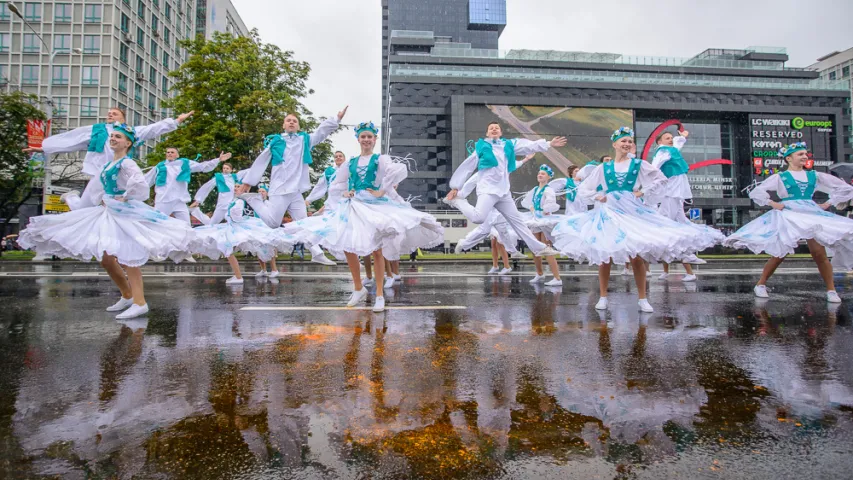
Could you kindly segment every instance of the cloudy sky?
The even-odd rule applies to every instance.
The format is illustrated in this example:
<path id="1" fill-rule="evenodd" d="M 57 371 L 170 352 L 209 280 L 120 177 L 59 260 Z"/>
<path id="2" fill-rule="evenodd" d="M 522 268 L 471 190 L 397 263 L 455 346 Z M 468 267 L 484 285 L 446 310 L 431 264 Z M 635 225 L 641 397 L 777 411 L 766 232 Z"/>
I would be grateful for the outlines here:
<path id="1" fill-rule="evenodd" d="M 788 48 L 789 66 L 805 67 L 827 53 L 852 47 L 853 0 L 777 0 L 655 1 L 615 0 L 593 2 L 574 0 L 507 0 L 508 24 L 500 40 L 500 49 L 540 49 L 618 53 L 632 55 L 690 57 L 707 48 L 743 48 L 747 46 L 780 46 Z M 316 91 L 304 103 L 318 116 L 332 116 L 347 103 L 351 107 L 344 123 L 351 124 L 369 120 L 379 123 L 381 119 L 381 0 L 348 1 L 344 0 L 311 0 L 302 2 L 274 0 L 232 0 L 248 28 L 257 28 L 264 41 L 294 52 L 296 58 L 311 63 L 312 73 L 308 85 Z M 358 148 L 350 131 L 334 136 L 335 147 L 352 154 Z"/>

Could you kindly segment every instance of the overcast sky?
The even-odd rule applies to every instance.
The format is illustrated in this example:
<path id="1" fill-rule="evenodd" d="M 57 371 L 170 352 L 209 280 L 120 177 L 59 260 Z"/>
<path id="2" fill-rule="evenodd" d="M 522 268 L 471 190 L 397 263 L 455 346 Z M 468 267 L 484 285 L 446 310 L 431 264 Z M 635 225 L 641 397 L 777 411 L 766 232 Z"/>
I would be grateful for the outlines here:
<path id="1" fill-rule="evenodd" d="M 788 48 L 789 66 L 804 67 L 814 63 L 817 58 L 833 51 L 853 47 L 853 0 L 782 0 L 650 1 L 622 0 L 597 1 L 535 0 L 507 0 L 508 24 L 500 39 L 500 49 L 530 49 L 618 53 L 632 55 L 690 57 L 708 48 L 743 48 L 749 46 L 779 46 Z M 248 28 L 257 28 L 263 41 L 294 52 L 296 58 L 310 63 L 312 71 L 308 84 L 316 92 L 303 103 L 317 116 L 332 116 L 347 103 L 351 107 L 343 123 L 352 124 L 369 120 L 379 124 L 381 120 L 381 1 L 313 0 L 298 2 L 291 0 L 232 0 Z M 333 136 L 335 147 L 350 155 L 356 154 L 357 145 L 351 131 Z"/>

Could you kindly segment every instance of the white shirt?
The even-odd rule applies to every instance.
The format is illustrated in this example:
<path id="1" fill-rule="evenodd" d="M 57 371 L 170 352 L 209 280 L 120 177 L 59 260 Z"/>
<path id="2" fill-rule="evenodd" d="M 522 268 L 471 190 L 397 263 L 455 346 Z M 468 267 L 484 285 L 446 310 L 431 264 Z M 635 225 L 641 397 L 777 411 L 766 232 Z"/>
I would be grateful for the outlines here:
<path id="1" fill-rule="evenodd" d="M 605 163 L 596 167 L 589 176 L 580 185 L 577 191 L 579 196 L 589 201 L 603 195 L 608 192 L 604 171 Z M 644 192 L 652 190 L 657 186 L 667 181 L 666 176 L 659 170 L 646 161 L 639 161 L 641 167 L 633 191 L 643 190 Z M 620 162 L 613 160 L 614 168 L 614 172 L 621 173 L 627 172 L 635 159 L 627 159 Z M 604 189 L 601 191 L 596 191 L 600 185 Z"/>
<path id="2" fill-rule="evenodd" d="M 656 199 L 663 198 L 676 198 L 684 200 L 693 199 L 688 177 L 684 174 L 671 177 L 663 184 L 649 194 Z M 671 160 L 671 156 L 667 149 L 658 149 L 655 154 L 652 163 L 654 167 L 660 169 L 662 165 Z M 679 136 L 673 139 L 673 147 L 680 151 L 686 143 L 687 139 L 683 137 Z"/>
<path id="3" fill-rule="evenodd" d="M 188 203 L 191 199 L 188 189 L 188 182 L 177 182 L 177 177 L 181 173 L 183 161 L 177 160 L 171 161 L 167 160 L 165 166 L 167 174 L 166 185 L 155 187 L 155 204 L 174 202 L 179 202 Z M 218 158 L 203 162 L 198 162 L 191 160 L 189 162 L 191 173 L 200 173 L 213 171 L 217 166 L 219 162 Z M 155 186 L 159 169 L 155 166 L 145 174 L 145 178 L 149 186 Z"/>
<path id="4" fill-rule="evenodd" d="M 273 166 L 269 184 L 269 195 L 285 195 L 293 193 L 303 193 L 311 188 L 309 172 L 310 166 L 303 163 L 303 151 L 304 143 L 302 137 L 297 134 L 282 133 L 281 137 L 285 140 L 286 146 L 282 163 Z M 263 151 L 250 168 L 242 182 L 251 185 L 257 185 L 263 176 L 272 160 L 269 146 Z M 322 122 L 316 131 L 310 134 L 310 144 L 312 148 L 322 142 L 339 127 L 339 123 L 335 116 Z"/>
<path id="5" fill-rule="evenodd" d="M 817 172 L 815 192 L 819 191 L 828 194 L 830 203 L 836 205 L 853 200 L 853 186 L 849 185 L 842 180 L 829 174 Z M 749 197 L 757 204 L 761 206 L 767 206 L 771 200 L 769 191 L 775 191 L 780 199 L 787 198 L 789 195 L 779 174 L 774 174 L 766 179 L 749 192 Z M 807 172 L 804 170 L 790 172 L 796 181 L 807 182 Z"/>
<path id="6" fill-rule="evenodd" d="M 543 213 L 550 214 L 558 211 L 560 208 L 556 198 L 556 192 L 554 188 L 546 185 L 540 201 L 540 207 Z M 532 212 L 534 211 L 534 207 L 533 200 L 534 194 L 539 187 L 536 187 L 528 192 L 523 199 L 521 205 Z"/>
<path id="7" fill-rule="evenodd" d="M 100 174 L 104 166 L 114 158 L 114 154 L 107 141 L 102 152 L 87 152 L 88 146 L 92 136 L 93 125 L 89 125 L 45 138 L 42 147 L 45 155 L 83 151 L 87 151 L 83 164 L 82 173 L 91 176 L 96 176 Z M 147 141 L 158 137 L 177 129 L 179 125 L 176 120 L 169 118 L 147 126 L 139 126 L 135 127 L 137 141 Z M 112 123 L 106 123 L 106 129 L 108 136 L 113 132 Z"/>
<path id="8" fill-rule="evenodd" d="M 306 198 L 306 202 L 313 202 L 318 200 L 324 197 L 327 193 L 330 185 L 327 183 L 326 178 L 325 172 L 324 171 L 309 194 Z M 332 181 L 334 181 L 334 174 L 332 177 Z M 336 169 L 339 167 L 331 167 Z"/>
<path id="9" fill-rule="evenodd" d="M 235 182 L 231 174 L 222 174 L 224 182 L 230 190 L 226 192 L 218 192 L 217 204 L 216 208 L 225 208 L 233 201 L 234 197 Z M 200 204 L 204 202 L 208 196 L 216 187 L 216 178 L 214 177 L 200 187 L 194 197 L 194 201 Z M 236 173 L 238 180 L 242 181 L 248 170 L 242 170 Z"/>
<path id="10" fill-rule="evenodd" d="M 467 179 L 477 170 L 479 174 L 477 186 L 477 195 L 484 195 L 489 194 L 501 196 L 510 194 L 510 184 L 508 166 L 508 162 L 504 153 L 504 140 L 498 139 L 496 140 L 487 140 L 492 146 L 493 152 L 498 163 L 497 167 L 485 169 L 478 171 L 479 158 L 476 152 L 467 158 L 457 169 L 450 181 L 450 189 L 461 190 Z M 529 154 L 546 152 L 550 147 L 549 141 L 544 140 L 532 141 L 525 139 L 510 140 L 515 143 L 515 153 L 519 156 L 525 156 Z"/>
<path id="11" fill-rule="evenodd" d="M 401 165 L 395 164 L 388 155 L 380 155 L 377 161 L 377 166 L 375 184 L 380 190 L 388 191 L 407 177 L 408 172 L 406 168 Z M 342 195 L 349 187 L 350 171 L 349 166 L 351 161 L 357 161 L 359 167 L 364 167 L 368 165 L 372 156 L 360 156 L 357 160 L 354 158 L 343 164 L 338 169 L 334 180 L 329 190 L 330 197 L 338 192 Z"/>
<path id="12" fill-rule="evenodd" d="M 118 190 L 125 190 L 124 196 L 129 200 L 145 201 L 149 198 L 150 188 L 141 170 L 135 162 L 129 158 L 125 158 L 121 165 L 116 183 Z M 93 193 L 96 204 L 100 203 L 105 194 L 104 187 L 101 181 L 95 181 Z M 112 160 L 107 168 L 114 166 L 118 161 Z"/>

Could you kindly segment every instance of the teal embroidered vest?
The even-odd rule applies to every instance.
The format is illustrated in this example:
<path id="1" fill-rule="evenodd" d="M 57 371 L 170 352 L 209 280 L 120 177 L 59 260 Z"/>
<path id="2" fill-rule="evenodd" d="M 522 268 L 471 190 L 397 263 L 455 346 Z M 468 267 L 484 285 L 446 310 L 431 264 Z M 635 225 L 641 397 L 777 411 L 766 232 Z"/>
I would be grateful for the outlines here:
<path id="1" fill-rule="evenodd" d="M 575 182 L 572 178 L 568 178 L 566 182 L 566 196 L 569 202 L 574 202 L 576 198 L 577 194 L 577 186 Z"/>
<path id="2" fill-rule="evenodd" d="M 264 148 L 270 147 L 271 153 L 271 162 L 274 167 L 284 162 L 284 156 L 286 149 L 286 141 L 282 134 L 275 134 L 266 137 L 264 143 Z M 301 136 L 303 143 L 303 163 L 309 165 L 313 163 L 313 159 L 311 151 L 310 135 L 305 132 L 300 132 L 294 135 Z"/>
<path id="3" fill-rule="evenodd" d="M 105 123 L 99 123 L 94 125 L 93 124 L 91 137 L 88 146 L 87 151 L 90 152 L 103 153 L 105 145 L 108 140 L 109 136 L 107 132 L 106 125 Z"/>
<path id="4" fill-rule="evenodd" d="M 633 191 L 641 168 L 641 164 L 642 160 L 635 159 L 631 159 L 628 171 L 624 173 L 615 173 L 615 161 L 605 163 L 604 168 L 605 179 L 608 193 L 612 192 L 621 191 L 629 192 Z"/>
<path id="5" fill-rule="evenodd" d="M 324 172 L 324 176 L 326 181 L 327 189 L 331 184 L 331 182 L 335 179 L 335 175 L 337 170 L 336 167 L 328 167 Z"/>
<path id="6" fill-rule="evenodd" d="M 542 212 L 541 202 L 543 195 L 545 191 L 548 187 L 546 184 L 544 187 L 535 187 L 533 191 L 532 202 L 534 211 L 538 212 Z"/>
<path id="7" fill-rule="evenodd" d="M 222 173 L 216 173 L 214 176 L 216 184 L 216 187 L 219 193 L 231 192 L 231 190 L 228 186 L 224 176 Z M 231 173 L 231 177 L 235 186 L 241 184 L 241 182 L 238 178 L 237 174 Z"/>
<path id="8" fill-rule="evenodd" d="M 816 174 L 812 169 L 806 172 L 807 182 L 798 182 L 793 176 L 790 171 L 786 170 L 779 175 L 788 194 L 786 198 L 782 199 L 783 201 L 792 200 L 811 200 L 814 194 L 816 187 Z"/>
<path id="9" fill-rule="evenodd" d="M 108 162 L 103 169 L 100 175 L 100 179 L 106 195 L 115 196 L 120 196 L 125 194 L 125 190 L 119 190 L 117 186 L 117 181 L 123 161 L 129 157 L 124 157 L 117 162 L 111 168 L 109 164 L 113 162 Z"/>
<path id="10" fill-rule="evenodd" d="M 689 166 L 683 157 L 679 149 L 671 146 L 659 146 L 655 154 L 660 151 L 665 151 L 669 153 L 670 159 L 662 165 L 660 169 L 665 176 L 669 178 L 679 175 L 686 174 L 689 172 Z"/>
<path id="11" fill-rule="evenodd" d="M 186 158 L 181 158 L 176 161 L 182 161 L 181 170 L 176 180 L 180 182 L 188 183 L 191 178 L 190 160 Z M 162 161 L 156 165 L 157 171 L 156 186 L 161 187 L 165 186 L 167 183 L 167 161 Z"/>
<path id="12" fill-rule="evenodd" d="M 367 166 L 361 167 L 358 165 L 359 157 L 354 157 L 350 160 L 349 167 L 350 176 L 349 181 L 349 190 L 361 191 L 366 189 L 379 190 L 375 183 L 378 164 L 379 154 L 375 154 L 371 157 Z"/>
<path id="13" fill-rule="evenodd" d="M 479 159 L 478 164 L 478 170 L 497 167 L 498 163 L 493 151 L 493 143 L 484 139 L 479 139 L 476 144 L 475 150 Z M 511 173 L 515 171 L 517 167 L 516 163 L 515 144 L 510 140 L 504 140 L 504 154 L 507 160 L 508 166 L 508 171 Z"/>

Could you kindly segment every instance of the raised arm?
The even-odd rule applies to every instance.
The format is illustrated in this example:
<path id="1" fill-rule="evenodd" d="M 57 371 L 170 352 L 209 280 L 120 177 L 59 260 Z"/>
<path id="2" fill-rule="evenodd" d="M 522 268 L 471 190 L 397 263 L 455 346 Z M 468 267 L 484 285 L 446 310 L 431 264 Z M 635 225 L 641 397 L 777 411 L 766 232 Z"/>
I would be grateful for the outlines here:
<path id="1" fill-rule="evenodd" d="M 515 151 L 517 155 L 525 155 L 539 153 L 544 153 L 552 147 L 561 147 L 566 145 L 567 141 L 565 137 L 556 137 L 550 141 L 542 140 L 532 141 L 527 139 L 521 138 L 513 140 L 515 147 Z"/>
<path id="2" fill-rule="evenodd" d="M 456 170 L 452 176 L 449 185 L 452 190 L 459 190 L 463 188 L 466 181 L 477 169 L 479 158 L 476 153 L 472 153 Z"/>
<path id="3" fill-rule="evenodd" d="M 271 151 L 268 146 L 256 159 L 253 163 L 251 167 L 247 170 L 242 179 L 242 183 L 246 185 L 251 185 L 253 186 L 258 184 L 266 171 L 271 161 Z"/>
<path id="4" fill-rule="evenodd" d="M 193 173 L 206 173 L 215 170 L 218 165 L 220 161 L 220 158 L 216 158 L 214 159 L 202 162 L 190 161 L 190 171 Z"/>
<path id="5" fill-rule="evenodd" d="M 348 110 L 348 105 L 342 111 L 338 112 L 337 116 L 324 120 L 310 136 L 311 147 L 313 147 L 321 143 L 339 127 L 340 122 L 343 118 Z"/>
<path id="6" fill-rule="evenodd" d="M 683 132 L 682 132 L 681 136 L 678 136 L 673 139 L 673 145 L 676 149 L 681 150 L 682 150 L 687 141 L 687 132 L 685 131 Z"/>
<path id="7" fill-rule="evenodd" d="M 136 135 L 137 140 L 142 142 L 154 139 L 176 130 L 178 128 L 179 124 L 176 119 L 168 118 L 149 125 L 135 127 Z"/>
<path id="8" fill-rule="evenodd" d="M 561 192 L 566 190 L 567 180 L 566 178 L 557 178 L 548 183 L 548 186 L 556 192 Z"/>
<path id="9" fill-rule="evenodd" d="M 306 203 L 311 203 L 320 199 L 324 197 L 329 190 L 325 175 L 321 175 L 317 182 L 309 194 L 306 198 Z"/>
<path id="10" fill-rule="evenodd" d="M 216 183 L 216 178 L 212 178 L 200 187 L 194 196 L 194 200 L 196 204 L 203 203 L 215 187 Z"/>
<path id="11" fill-rule="evenodd" d="M 49 136 L 44 139 L 41 150 L 47 155 L 83 151 L 87 150 L 92 135 L 93 125 L 81 127 L 63 133 Z M 34 149 L 25 149 L 25 151 L 40 151 L 35 147 Z"/>

